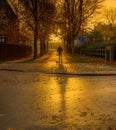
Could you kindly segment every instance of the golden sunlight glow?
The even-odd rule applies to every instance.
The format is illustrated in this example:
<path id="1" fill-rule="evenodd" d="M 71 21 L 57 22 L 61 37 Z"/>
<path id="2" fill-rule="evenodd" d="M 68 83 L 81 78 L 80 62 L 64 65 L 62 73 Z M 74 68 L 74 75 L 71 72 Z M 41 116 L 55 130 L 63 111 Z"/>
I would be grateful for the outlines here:
<path id="1" fill-rule="evenodd" d="M 104 6 L 107 7 L 116 7 L 116 0 L 105 0 L 104 2 Z"/>
<path id="2" fill-rule="evenodd" d="M 90 31 L 95 28 L 93 27 L 98 23 L 107 24 L 107 20 L 105 16 L 104 15 L 105 12 L 109 9 L 114 8 L 112 9 L 116 8 L 116 0 L 104 0 L 104 1 L 102 5 L 101 10 L 100 11 L 99 9 L 100 13 L 95 15 L 94 16 L 91 20 L 92 21 L 89 21 L 88 25 L 86 27 L 87 30 Z"/>
<path id="3" fill-rule="evenodd" d="M 57 41 L 60 39 L 58 37 L 54 37 L 54 40 Z"/>
<path id="4" fill-rule="evenodd" d="M 53 34 L 50 36 L 50 40 L 53 41 L 60 41 L 60 38 L 54 34 Z"/>

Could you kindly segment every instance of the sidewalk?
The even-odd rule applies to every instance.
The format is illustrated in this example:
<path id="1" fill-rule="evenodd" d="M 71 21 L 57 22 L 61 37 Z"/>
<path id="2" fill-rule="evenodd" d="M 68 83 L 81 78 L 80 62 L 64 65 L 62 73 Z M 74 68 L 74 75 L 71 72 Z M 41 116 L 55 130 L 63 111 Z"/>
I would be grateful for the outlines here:
<path id="1" fill-rule="evenodd" d="M 108 75 L 108 76 L 112 75 L 116 75 L 116 66 L 115 66 L 108 64 L 102 63 L 104 62 L 94 61 L 94 60 L 90 58 L 86 59 L 83 59 L 86 57 L 81 56 L 81 60 L 83 61 L 72 62 L 68 60 L 72 58 L 73 57 L 71 57 L 65 53 L 63 53 L 63 58 L 62 56 L 63 62 L 64 63 L 60 64 L 58 62 L 58 57 L 55 52 L 52 53 L 44 56 L 35 60 L 36 61 L 15 62 L 16 63 L 10 62 L 0 64 L 0 71 L 11 71 L 28 72 L 41 72 L 47 74 L 57 74 L 74 75 L 83 75 L 88 76 L 88 75 L 92 76 L 96 76 L 98 75 L 103 76 Z M 80 58 L 79 55 L 78 57 Z"/>
<path id="2" fill-rule="evenodd" d="M 57 73 L 61 74 L 59 73 L 65 74 L 80 75 L 94 75 L 92 76 L 96 75 L 94 76 L 99 75 L 116 75 L 116 66 L 111 65 L 107 64 L 101 62 L 101 63 L 96 61 L 96 62 L 91 59 L 90 62 L 76 62 L 78 63 L 74 62 L 71 62 L 67 59 L 71 59 L 68 57 L 70 56 L 65 53 L 63 55 L 63 63 L 61 64 L 58 63 L 58 57 L 54 54 L 56 53 L 53 53 L 49 62 L 49 65 L 52 70 L 49 70 L 53 72 L 51 73 Z M 56 64 L 54 63 L 52 59 L 54 58 L 56 60 Z M 84 58 L 83 60 L 85 60 Z"/>

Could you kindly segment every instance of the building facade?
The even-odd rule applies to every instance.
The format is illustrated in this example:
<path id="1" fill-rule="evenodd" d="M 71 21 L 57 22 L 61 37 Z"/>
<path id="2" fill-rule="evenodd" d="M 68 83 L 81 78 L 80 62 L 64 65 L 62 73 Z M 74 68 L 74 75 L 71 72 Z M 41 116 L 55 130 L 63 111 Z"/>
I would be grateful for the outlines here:
<path id="1" fill-rule="evenodd" d="M 15 14 L 7 1 L 8 0 L 0 0 L 0 44 L 18 44 L 19 30 L 19 24 L 18 20 L 19 21 L 17 16 Z"/>

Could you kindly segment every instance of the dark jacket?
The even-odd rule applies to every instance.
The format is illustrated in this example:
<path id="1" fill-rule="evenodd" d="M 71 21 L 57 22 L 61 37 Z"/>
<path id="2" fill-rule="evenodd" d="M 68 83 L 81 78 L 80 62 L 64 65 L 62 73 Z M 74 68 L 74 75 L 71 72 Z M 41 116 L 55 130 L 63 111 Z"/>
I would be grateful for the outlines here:
<path id="1" fill-rule="evenodd" d="M 63 51 L 63 49 L 60 45 L 57 49 L 58 54 L 61 55 Z"/>

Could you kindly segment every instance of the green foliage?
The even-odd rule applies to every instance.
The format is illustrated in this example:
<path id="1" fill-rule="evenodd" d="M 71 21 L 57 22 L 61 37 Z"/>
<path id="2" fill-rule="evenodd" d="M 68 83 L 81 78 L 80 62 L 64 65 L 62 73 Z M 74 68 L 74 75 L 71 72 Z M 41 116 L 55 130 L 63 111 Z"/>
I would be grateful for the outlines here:
<path id="1" fill-rule="evenodd" d="M 104 40 L 103 36 L 101 32 L 95 29 L 96 30 L 93 30 L 86 36 L 87 40 L 88 43 L 95 44 L 101 42 L 105 41 Z"/>
<path id="2" fill-rule="evenodd" d="M 76 49 L 80 48 L 81 49 L 95 49 L 104 48 L 106 44 L 107 45 L 108 44 L 104 39 L 102 33 L 99 31 L 95 29 L 96 30 L 92 30 L 90 33 L 86 33 L 85 36 L 85 42 L 84 43 L 80 45 L 75 48 Z"/>
<path id="3" fill-rule="evenodd" d="M 110 38 L 110 39 L 112 43 L 112 44 L 116 44 L 116 36 L 115 35 Z"/>

